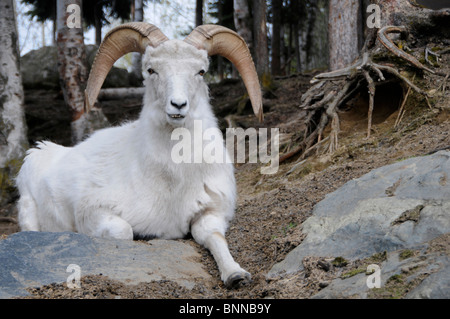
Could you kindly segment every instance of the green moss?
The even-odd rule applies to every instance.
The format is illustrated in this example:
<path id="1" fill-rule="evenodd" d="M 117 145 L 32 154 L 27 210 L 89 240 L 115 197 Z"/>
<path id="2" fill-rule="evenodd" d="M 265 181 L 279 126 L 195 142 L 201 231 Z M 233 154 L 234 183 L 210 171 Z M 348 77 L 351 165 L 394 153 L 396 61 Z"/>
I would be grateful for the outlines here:
<path id="1" fill-rule="evenodd" d="M 298 224 L 294 222 L 291 222 L 284 228 L 283 232 L 285 236 L 288 232 L 290 230 L 296 227 L 297 225 Z"/>
<path id="2" fill-rule="evenodd" d="M 398 299 L 403 298 L 411 291 L 420 284 L 423 280 L 429 276 L 429 274 L 419 274 L 412 279 L 411 278 L 407 278 L 402 274 L 396 274 L 387 279 L 386 284 L 380 288 L 375 288 L 370 290 L 368 294 L 368 298 L 383 299 Z M 414 273 L 418 267 L 412 270 L 412 273 Z"/>
<path id="3" fill-rule="evenodd" d="M 369 298 L 388 299 L 399 299 L 403 297 L 407 293 L 408 289 L 408 285 L 404 283 L 404 278 L 400 275 L 392 275 L 387 281 L 385 286 L 380 288 L 375 288 L 370 290 L 368 296 Z"/>
<path id="4" fill-rule="evenodd" d="M 336 257 L 331 263 L 336 267 L 345 267 L 348 263 L 348 262 L 345 258 L 341 257 Z"/>
<path id="5" fill-rule="evenodd" d="M 273 78 L 269 72 L 265 73 L 261 76 L 261 83 L 264 90 L 271 91 L 276 89 L 275 83 L 273 79 Z"/>
<path id="6" fill-rule="evenodd" d="M 428 61 L 435 67 L 440 67 L 439 62 L 438 64 L 437 58 L 433 55 L 432 54 L 428 54 Z M 418 61 L 424 65 L 430 64 L 425 60 L 425 53 L 423 52 L 419 58 Z"/>
<path id="7" fill-rule="evenodd" d="M 401 251 L 399 255 L 399 259 L 402 260 L 408 259 L 409 258 L 415 256 L 415 252 L 411 250 L 407 249 L 406 249 L 402 251 Z"/>
<path id="8" fill-rule="evenodd" d="M 387 260 L 387 251 L 382 251 L 384 252 L 376 253 L 364 261 L 368 264 L 378 264 L 386 260 Z"/>
<path id="9" fill-rule="evenodd" d="M 397 274 L 395 275 L 394 275 L 389 278 L 388 277 L 387 283 L 400 283 L 400 284 L 404 282 L 404 279 L 402 275 L 398 274 Z"/>
<path id="10" fill-rule="evenodd" d="M 342 279 L 344 279 L 349 278 L 361 273 L 365 273 L 366 271 L 366 267 L 358 267 L 360 268 L 353 269 L 347 272 L 343 273 L 340 277 Z"/>

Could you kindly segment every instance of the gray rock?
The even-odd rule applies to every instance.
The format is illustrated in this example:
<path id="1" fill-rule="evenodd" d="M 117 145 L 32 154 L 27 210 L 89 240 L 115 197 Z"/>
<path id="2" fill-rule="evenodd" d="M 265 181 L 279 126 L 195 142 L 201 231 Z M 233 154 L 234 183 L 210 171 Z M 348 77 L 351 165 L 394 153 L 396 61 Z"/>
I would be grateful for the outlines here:
<path id="1" fill-rule="evenodd" d="M 179 241 L 159 240 L 152 240 L 147 243 L 132 241 L 96 238 L 90 237 L 82 234 L 66 232 L 61 233 L 45 232 L 20 232 L 12 235 L 0 242 L 0 298 L 8 298 L 27 295 L 26 288 L 49 284 L 66 282 L 72 271 L 67 272 L 67 267 L 72 264 L 78 265 L 81 271 L 80 275 L 101 274 L 128 284 L 134 284 L 165 279 L 173 281 L 191 289 L 197 279 L 207 282 L 211 276 L 202 268 L 201 264 L 196 262 L 200 257 L 193 247 Z"/>
<path id="2" fill-rule="evenodd" d="M 305 256 L 333 257 L 341 256 L 347 259 L 363 259 L 384 251 L 390 252 L 402 249 L 423 247 L 425 243 L 439 236 L 450 232 L 450 151 L 441 151 L 432 155 L 409 159 L 374 170 L 358 179 L 350 181 L 317 204 L 311 217 L 307 219 L 303 225 L 303 232 L 307 235 L 304 241 L 286 256 L 285 260 L 275 265 L 268 273 L 268 277 L 294 273 L 303 269 L 302 261 Z M 359 276 L 351 280 L 360 280 Z"/>
<path id="3" fill-rule="evenodd" d="M 401 251 L 397 251 L 387 254 L 387 260 L 380 264 L 380 288 L 385 288 L 389 280 L 395 276 L 401 276 L 401 280 L 405 285 L 422 275 L 428 275 L 417 287 L 407 294 L 405 298 L 428 298 L 437 299 L 450 298 L 450 291 L 449 260 L 448 256 L 443 256 L 439 254 L 427 254 L 423 252 L 417 256 L 402 260 L 398 257 Z M 369 288 L 367 281 L 370 279 L 366 273 L 360 273 L 352 277 L 344 279 L 339 278 L 332 281 L 332 283 L 311 298 L 316 299 L 359 298 L 357 299 L 367 298 L 373 288 Z M 399 286 L 396 290 L 401 290 Z"/>
<path id="4" fill-rule="evenodd" d="M 369 290 L 366 283 L 367 281 L 367 276 L 363 273 L 361 273 L 344 280 L 340 278 L 333 280 L 330 285 L 323 289 L 318 293 L 311 298 L 314 299 L 330 299 L 351 298 L 355 298 L 359 299 L 366 298 Z"/>
<path id="5" fill-rule="evenodd" d="M 52 46 L 47 46 L 30 52 L 21 57 L 21 72 L 23 84 L 25 89 L 50 89 L 57 90 L 60 88 L 58 67 L 57 58 L 57 48 Z M 135 77 L 135 76 L 124 69 L 113 67 L 106 78 L 102 88 L 119 87 L 141 86 L 141 83 Z M 93 62 L 97 49 L 96 45 L 86 45 L 86 54 L 89 70 Z"/>
<path id="6" fill-rule="evenodd" d="M 442 270 L 432 274 L 426 278 L 423 282 L 406 296 L 406 298 L 417 299 L 450 299 L 450 269 L 449 262 L 448 258 L 445 260 L 443 260 Z"/>
<path id="7" fill-rule="evenodd" d="M 366 258 L 378 252 L 408 248 L 427 241 L 450 231 L 450 180 L 450 152 L 441 151 L 430 156 L 413 158 L 374 170 L 360 178 L 349 182 L 331 194 L 315 206 L 312 216 L 303 224 L 303 231 L 307 236 L 301 245 L 288 254 L 285 260 L 273 267 L 269 273 L 269 277 L 282 272 L 292 273 L 302 269 L 302 259 L 306 256 L 342 256 L 346 258 Z M 414 209 L 418 217 L 408 216 Z"/>

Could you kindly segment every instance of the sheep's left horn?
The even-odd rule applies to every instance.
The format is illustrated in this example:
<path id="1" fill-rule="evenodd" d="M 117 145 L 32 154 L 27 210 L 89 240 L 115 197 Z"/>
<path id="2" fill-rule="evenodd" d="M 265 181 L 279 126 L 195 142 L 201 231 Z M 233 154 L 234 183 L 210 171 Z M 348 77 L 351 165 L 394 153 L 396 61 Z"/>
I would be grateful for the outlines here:
<path id="1" fill-rule="evenodd" d="M 141 22 L 131 22 L 119 26 L 113 29 L 106 34 L 99 48 L 91 69 L 85 92 L 85 112 L 89 111 L 95 103 L 103 83 L 110 69 L 117 60 L 124 55 L 130 52 L 137 52 L 144 53 L 148 45 L 155 47 L 169 39 L 157 27 L 149 23 Z"/>
<path id="2" fill-rule="evenodd" d="M 253 110 L 258 119 L 262 122 L 263 118 L 262 95 L 258 77 L 250 52 L 246 43 L 237 33 L 225 27 L 214 25 L 202 25 L 195 28 L 184 40 L 188 43 L 198 48 L 207 50 L 209 55 L 219 55 L 223 56 L 229 60 L 234 64 L 241 75 L 248 92 L 252 104 Z"/>

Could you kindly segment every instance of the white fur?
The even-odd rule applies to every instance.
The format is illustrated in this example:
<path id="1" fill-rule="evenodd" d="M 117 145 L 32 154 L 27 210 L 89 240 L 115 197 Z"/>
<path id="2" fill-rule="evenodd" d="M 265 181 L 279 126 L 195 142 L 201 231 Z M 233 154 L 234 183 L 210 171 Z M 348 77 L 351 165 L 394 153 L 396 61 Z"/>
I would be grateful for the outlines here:
<path id="1" fill-rule="evenodd" d="M 171 132 L 177 127 L 184 127 L 192 131 L 194 120 L 201 120 L 203 130 L 218 126 L 209 103 L 208 88 L 199 72 L 208 68 L 208 53 L 178 40 L 170 40 L 155 48 L 148 47 L 143 59 L 146 91 L 144 98 L 144 105 L 138 120 L 118 127 L 99 130 L 86 140 L 73 147 L 63 147 L 50 142 L 39 143 L 36 148 L 29 150 L 17 179 L 17 185 L 21 196 L 18 205 L 21 230 L 42 231 L 74 231 L 94 236 L 132 239 L 133 235 L 152 236 L 168 239 L 182 238 L 191 231 L 195 240 L 209 249 L 217 261 L 222 278 L 228 286 L 242 279 L 248 279 L 250 275 L 237 264 L 230 255 L 224 236 L 235 209 L 236 191 L 233 165 L 226 163 L 175 164 L 171 158 L 171 150 L 176 141 L 171 141 Z M 183 114 L 185 119 L 172 119 L 167 114 Z M 170 103 L 187 104 L 179 109 Z M 146 72 L 150 67 L 156 72 L 150 75 Z"/>

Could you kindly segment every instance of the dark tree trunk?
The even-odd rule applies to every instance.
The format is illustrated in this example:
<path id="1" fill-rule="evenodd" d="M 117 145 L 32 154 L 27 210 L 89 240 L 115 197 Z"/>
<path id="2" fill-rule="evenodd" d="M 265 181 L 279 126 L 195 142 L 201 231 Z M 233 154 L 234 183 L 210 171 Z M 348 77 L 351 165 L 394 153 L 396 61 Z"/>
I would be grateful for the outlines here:
<path id="1" fill-rule="evenodd" d="M 143 78 L 142 73 L 142 57 L 141 53 L 133 52 L 131 58 L 132 56 L 132 72 L 135 77 L 137 81 L 142 82 Z M 143 0 L 133 0 L 133 9 L 132 7 L 133 15 L 133 21 L 142 22 L 143 20 Z"/>
<path id="2" fill-rule="evenodd" d="M 195 22 L 196 26 L 202 25 L 203 23 L 203 0 L 196 0 L 196 11 Z"/>
<path id="3" fill-rule="evenodd" d="M 272 54 L 271 69 L 272 75 L 279 75 L 281 72 L 281 60 L 280 62 L 281 54 L 281 24 L 282 4 L 282 0 L 272 0 L 272 14 L 273 18 L 272 25 L 273 26 L 272 31 L 272 40 L 271 44 L 272 48 Z"/>
<path id="4" fill-rule="evenodd" d="M 266 16 L 267 9 L 265 0 L 253 0 L 253 14 L 254 28 L 253 26 L 254 34 L 254 50 L 256 62 L 256 68 L 257 72 L 260 77 L 269 73 L 268 56 L 267 34 L 266 21 L 267 21 Z"/>

